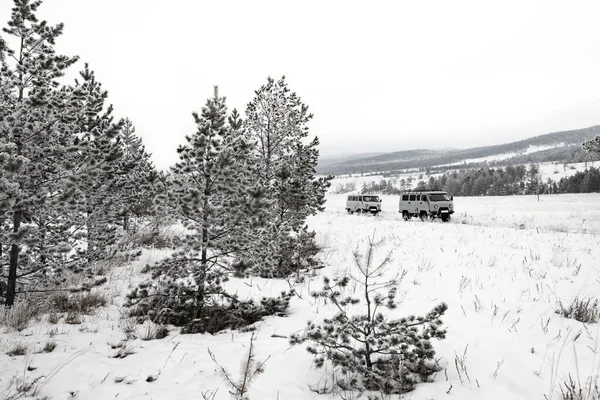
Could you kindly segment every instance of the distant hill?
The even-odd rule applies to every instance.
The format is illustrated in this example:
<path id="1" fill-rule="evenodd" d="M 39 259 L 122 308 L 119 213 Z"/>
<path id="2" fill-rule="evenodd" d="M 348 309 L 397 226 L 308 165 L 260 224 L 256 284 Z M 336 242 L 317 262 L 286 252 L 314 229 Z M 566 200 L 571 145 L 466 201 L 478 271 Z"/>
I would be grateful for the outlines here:
<path id="1" fill-rule="evenodd" d="M 412 169 L 426 169 L 432 171 L 443 171 L 449 169 L 473 168 L 484 164 L 499 166 L 511 164 L 520 164 L 544 162 L 579 162 L 589 159 L 589 155 L 582 150 L 582 143 L 600 135 L 600 125 L 582 129 L 558 132 L 537 136 L 523 140 L 504 144 L 466 149 L 450 149 L 436 150 L 420 149 L 387 153 L 342 160 L 336 162 L 320 163 L 318 169 L 318 173 L 338 175 L 348 174 L 382 172 L 400 172 Z"/>
<path id="2" fill-rule="evenodd" d="M 379 152 L 374 152 L 372 153 L 363 153 L 351 154 L 335 156 L 328 156 L 320 157 L 318 165 L 321 167 L 334 164 L 338 164 L 354 160 L 372 157 L 380 155 L 385 153 Z"/>

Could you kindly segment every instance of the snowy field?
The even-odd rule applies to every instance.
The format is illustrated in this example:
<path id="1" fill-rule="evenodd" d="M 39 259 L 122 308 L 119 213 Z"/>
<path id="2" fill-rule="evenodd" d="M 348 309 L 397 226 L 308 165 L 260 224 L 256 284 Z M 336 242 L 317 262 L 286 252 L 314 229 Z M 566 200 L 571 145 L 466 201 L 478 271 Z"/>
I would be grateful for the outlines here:
<path id="1" fill-rule="evenodd" d="M 331 306 L 310 297 L 310 292 L 319 289 L 324 275 L 334 277 L 345 271 L 354 271 L 352 251 L 363 250 L 369 235 L 384 240 L 376 255 L 377 260 L 392 252 L 390 275 L 406 271 L 398 289 L 401 303 L 392 316 L 421 315 L 443 300 L 450 307 L 442 319 L 448 331 L 446 339 L 434 343 L 441 370 L 430 382 L 418 384 L 414 392 L 384 398 L 421 400 L 438 399 L 560 399 L 560 386 L 569 374 L 583 385 L 588 378 L 597 379 L 600 369 L 599 324 L 581 323 L 554 313 L 560 302 L 569 305 L 574 298 L 600 297 L 600 194 L 542 196 L 539 203 L 534 196 L 455 198 L 456 213 L 450 223 L 403 221 L 397 211 L 397 196 L 384 196 L 382 215 L 347 215 L 344 210 L 345 195 L 328 195 L 327 210 L 308 221 L 322 247 L 321 258 L 326 266 L 314 277 L 294 286 L 300 297 L 293 298 L 288 318 L 272 317 L 256 324 L 256 360 L 266 360 L 264 372 L 252 384 L 249 395 L 250 400 L 326 399 L 335 397 L 316 393 L 325 389 L 330 381 L 327 371 L 311 368 L 312 358 L 303 345 L 290 347 L 286 336 L 303 329 L 307 321 L 331 317 L 335 311 Z M 37 391 L 35 398 L 100 400 L 113 399 L 231 399 L 216 364 L 209 357 L 208 348 L 232 375 L 237 376 L 252 333 L 228 332 L 215 335 L 180 335 L 174 327 L 165 340 L 141 341 L 146 326 L 136 326 L 137 336 L 126 343 L 131 354 L 119 359 L 114 345 L 124 340 L 132 322 L 124 318 L 123 295 L 138 282 L 141 265 L 167 256 L 168 251 L 146 250 L 139 261 L 116 268 L 103 289 L 111 303 L 77 325 L 47 322 L 48 315 L 19 333 L 5 329 L 0 336 L 0 400 L 18 398 L 17 385 L 32 384 Z M 252 279 L 228 281 L 228 286 L 243 297 L 275 295 L 289 288 L 287 282 Z M 6 353 L 20 343 L 26 348 L 25 355 L 9 357 Z M 40 352 L 48 341 L 57 346 L 51 353 Z M 343 392 L 334 398 L 358 399 L 358 395 Z"/>

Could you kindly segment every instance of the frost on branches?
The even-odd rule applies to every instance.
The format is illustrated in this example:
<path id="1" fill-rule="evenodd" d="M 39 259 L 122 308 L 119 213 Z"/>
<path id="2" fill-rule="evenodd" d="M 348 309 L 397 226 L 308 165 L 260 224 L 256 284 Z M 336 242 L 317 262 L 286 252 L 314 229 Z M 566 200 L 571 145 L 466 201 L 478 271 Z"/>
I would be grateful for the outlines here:
<path id="1" fill-rule="evenodd" d="M 354 253 L 355 263 L 359 271 L 358 276 L 346 275 L 333 280 L 325 277 L 322 290 L 312 294 L 316 298 L 320 298 L 333 305 L 338 310 L 333 317 L 324 319 L 321 323 L 310 321 L 304 334 L 291 336 L 291 345 L 309 341 L 308 351 L 315 356 L 314 362 L 316 367 L 321 368 L 328 362 L 334 367 L 337 389 L 346 390 L 369 390 L 387 393 L 402 393 L 411 391 L 416 383 L 424 381 L 439 368 L 434 359 L 435 352 L 431 339 L 444 339 L 446 331 L 442 327 L 441 317 L 447 309 L 447 304 L 441 303 L 424 316 L 412 316 L 396 319 L 390 318 L 390 311 L 397 308 L 396 298 L 398 277 L 390 280 L 381 280 L 385 266 L 391 262 L 389 255 L 378 265 L 373 265 L 373 254 L 377 244 L 370 238 L 366 256 Z M 353 285 L 355 290 L 349 293 Z"/>
<path id="2" fill-rule="evenodd" d="M 278 81 L 268 78 L 267 83 L 258 90 L 255 97 L 247 106 L 245 125 L 247 133 L 254 142 L 253 154 L 258 158 L 257 180 L 264 186 L 269 207 L 265 209 L 268 225 L 257 231 L 257 239 L 252 262 L 253 272 L 264 277 L 284 277 L 318 264 L 315 257 L 318 249 L 314 243 L 314 234 L 308 231 L 305 224 L 307 217 L 323 210 L 325 199 L 325 193 L 330 184 L 331 177 L 316 178 L 316 168 L 318 161 L 318 138 L 306 143 L 309 134 L 307 125 L 312 117 L 307 107 L 296 94 L 290 91 L 284 77 Z"/>
<path id="3" fill-rule="evenodd" d="M 183 332 L 212 332 L 253 322 L 263 316 L 265 312 L 284 313 L 289 301 L 289 295 L 284 293 L 279 300 L 264 299 L 259 306 L 251 302 L 241 302 L 235 297 L 225 292 L 221 284 L 227 277 L 228 266 L 236 256 L 252 247 L 253 231 L 264 223 L 259 211 L 262 206 L 262 190 L 251 174 L 253 161 L 250 144 L 244 136 L 238 133 L 239 124 L 236 111 L 228 120 L 225 98 L 220 96 L 216 87 L 213 97 L 208 99 L 200 114 L 193 114 L 197 129 L 194 135 L 186 137 L 187 144 L 178 148 L 180 160 L 172 169 L 172 180 L 162 200 L 163 205 L 191 232 L 185 236 L 180 249 L 167 259 L 146 269 L 152 276 L 152 280 L 143 284 L 130 295 L 130 305 L 135 305 L 133 313 L 139 316 L 147 316 L 156 321 L 184 326 Z"/>
<path id="4" fill-rule="evenodd" d="M 17 293 L 25 293 L 31 290 L 53 290 L 65 281 L 68 273 L 90 271 L 91 263 L 107 255 L 108 246 L 114 242 L 114 216 L 126 199 L 112 195 L 123 187 L 123 179 L 132 169 L 120 162 L 123 151 L 118 135 L 122 122 L 113 122 L 112 107 L 103 107 L 107 96 L 87 66 L 81 73 L 82 82 L 71 85 L 61 84 L 59 80 L 78 58 L 56 54 L 54 49 L 55 41 L 62 34 L 63 24 L 52 26 L 35 16 L 41 1 L 15 0 L 8 26 L 4 31 L 6 38 L 0 38 L 0 279 L 7 283 L 0 285 L 0 300 L 12 307 Z"/>

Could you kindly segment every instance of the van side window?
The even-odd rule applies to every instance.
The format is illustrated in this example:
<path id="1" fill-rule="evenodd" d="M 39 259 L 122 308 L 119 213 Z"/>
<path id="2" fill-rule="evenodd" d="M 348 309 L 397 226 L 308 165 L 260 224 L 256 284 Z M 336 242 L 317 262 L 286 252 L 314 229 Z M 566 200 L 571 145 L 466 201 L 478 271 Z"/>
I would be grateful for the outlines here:
<path id="1" fill-rule="evenodd" d="M 405 194 L 406 195 L 402 195 L 402 201 L 408 201 L 409 197 L 409 196 Z"/>
<path id="2" fill-rule="evenodd" d="M 422 195 L 421 198 L 421 200 L 427 202 L 427 195 Z"/>
<path id="3" fill-rule="evenodd" d="M 416 199 L 416 195 L 410 195 L 409 200 L 411 201 L 415 201 Z"/>

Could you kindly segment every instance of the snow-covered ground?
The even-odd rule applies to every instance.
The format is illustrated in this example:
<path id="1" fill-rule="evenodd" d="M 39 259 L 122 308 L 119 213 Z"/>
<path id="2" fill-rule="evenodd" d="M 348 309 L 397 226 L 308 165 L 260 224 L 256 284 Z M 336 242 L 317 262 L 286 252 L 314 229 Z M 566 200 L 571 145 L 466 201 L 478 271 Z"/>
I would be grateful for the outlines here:
<path id="1" fill-rule="evenodd" d="M 477 158 L 467 159 L 452 163 L 440 165 L 441 166 L 451 166 L 460 165 L 464 163 L 468 164 L 471 163 L 476 163 L 491 162 L 505 160 L 518 156 L 523 155 L 530 154 L 554 148 L 564 146 L 564 143 L 558 143 L 553 145 L 547 146 L 533 146 L 531 145 L 527 148 L 521 151 L 509 153 L 498 154 L 490 156 Z"/>
<path id="2" fill-rule="evenodd" d="M 285 336 L 302 330 L 308 320 L 316 321 L 334 315 L 333 307 L 308 295 L 320 287 L 323 275 L 333 277 L 344 271 L 354 271 L 352 251 L 363 249 L 369 236 L 385 239 L 376 255 L 382 257 L 392 250 L 391 274 L 407 271 L 399 286 L 400 305 L 393 315 L 423 314 L 443 300 L 450 306 L 443 319 L 448 331 L 446 339 L 433 343 L 442 369 L 429 383 L 418 384 L 415 391 L 406 395 L 387 397 L 417 400 L 449 398 L 462 399 L 560 399 L 559 385 L 570 375 L 583 383 L 591 376 L 596 379 L 600 371 L 599 324 L 584 324 L 555 314 L 559 302 L 569 303 L 576 297 L 600 296 L 600 194 L 542 196 L 539 203 L 534 196 L 455 198 L 456 213 L 451 223 L 403 221 L 397 211 L 397 196 L 383 196 L 383 213 L 378 216 L 346 214 L 344 210 L 345 195 L 329 195 L 326 211 L 308 220 L 322 248 L 320 256 L 326 267 L 316 276 L 294 287 L 301 297 L 293 298 L 288 318 L 272 317 L 256 324 L 256 360 L 266 360 L 265 371 L 253 381 L 248 397 L 253 400 L 322 399 L 332 398 L 315 392 L 329 381 L 326 371 L 311 368 L 312 357 L 303 346 L 290 347 Z M 228 332 L 215 335 L 180 335 L 173 327 L 167 339 L 148 341 L 133 339 L 127 343 L 133 353 L 124 358 L 113 358 L 117 350 L 110 347 L 124 339 L 123 294 L 139 280 L 139 269 L 146 263 L 166 256 L 166 251 L 146 250 L 139 261 L 116 268 L 104 290 L 112 302 L 78 325 L 50 324 L 46 316 L 20 333 L 4 330 L 0 337 L 0 399 L 6 399 L 17 390 L 14 383 L 32 382 L 39 389 L 38 398 L 59 399 L 200 399 L 217 390 L 214 400 L 231 398 L 215 363 L 208 357 L 209 348 L 219 363 L 236 377 L 252 333 Z M 288 288 L 288 282 L 253 279 L 228 281 L 229 290 L 237 291 L 242 297 L 275 295 Z M 5 354 L 17 344 L 27 345 L 26 356 L 9 356 Z M 53 353 L 37 352 L 49 341 L 57 343 Z M 137 326 L 140 335 L 146 327 Z"/>

